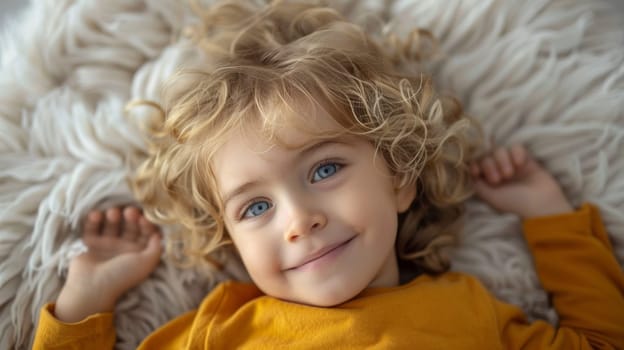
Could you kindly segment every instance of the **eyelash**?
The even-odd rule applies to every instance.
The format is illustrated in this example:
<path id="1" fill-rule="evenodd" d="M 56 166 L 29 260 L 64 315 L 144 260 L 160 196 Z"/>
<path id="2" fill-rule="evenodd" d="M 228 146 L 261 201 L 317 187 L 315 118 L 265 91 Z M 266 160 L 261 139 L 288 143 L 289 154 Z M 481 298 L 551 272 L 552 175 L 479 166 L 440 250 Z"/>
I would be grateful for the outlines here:
<path id="1" fill-rule="evenodd" d="M 334 160 L 326 159 L 316 164 L 316 165 L 313 169 L 311 176 L 309 176 L 311 183 L 315 183 L 324 180 L 333 176 L 342 170 L 344 164 Z M 245 220 L 245 219 L 257 217 L 261 215 L 265 212 L 273 207 L 272 203 L 266 199 L 253 199 L 245 204 L 242 208 L 241 213 L 239 216 L 239 221 Z M 335 172 L 328 176 L 317 181 L 313 181 L 314 177 L 318 170 L 327 165 L 335 165 L 336 168 Z M 267 202 L 269 206 L 264 212 L 258 215 L 254 216 L 246 217 L 247 212 L 255 205 L 262 202 Z"/>

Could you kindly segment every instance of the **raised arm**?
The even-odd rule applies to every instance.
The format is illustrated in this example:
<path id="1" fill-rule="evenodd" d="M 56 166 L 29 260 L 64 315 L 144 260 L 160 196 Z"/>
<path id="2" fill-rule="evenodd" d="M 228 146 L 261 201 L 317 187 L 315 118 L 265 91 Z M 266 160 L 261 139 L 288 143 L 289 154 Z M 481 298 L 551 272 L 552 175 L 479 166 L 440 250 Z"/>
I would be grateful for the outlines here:
<path id="1" fill-rule="evenodd" d="M 528 324 L 523 316 L 519 315 L 516 308 L 500 303 L 496 305 L 501 336 L 506 348 L 573 349 L 624 349 L 624 273 L 615 258 L 597 208 L 587 203 L 575 212 L 555 179 L 530 156 L 523 147 L 517 146 L 510 149 L 500 149 L 472 165 L 473 174 L 476 178 L 476 190 L 478 195 L 500 211 L 515 213 L 524 218 L 524 231 L 527 242 L 533 254 L 538 275 L 543 286 L 550 295 L 560 318 L 558 329 L 542 321 Z"/>
<path id="2" fill-rule="evenodd" d="M 157 266 L 161 255 L 160 234 L 157 228 L 146 220 L 136 207 L 127 207 L 122 210 L 113 207 L 105 212 L 94 211 L 89 214 L 83 226 L 83 240 L 88 250 L 71 261 L 66 281 L 55 304 L 50 304 L 42 308 L 33 349 L 52 349 L 73 345 L 69 348 L 109 349 L 113 347 L 115 338 L 112 313 L 118 298 L 128 290 L 143 281 Z"/>

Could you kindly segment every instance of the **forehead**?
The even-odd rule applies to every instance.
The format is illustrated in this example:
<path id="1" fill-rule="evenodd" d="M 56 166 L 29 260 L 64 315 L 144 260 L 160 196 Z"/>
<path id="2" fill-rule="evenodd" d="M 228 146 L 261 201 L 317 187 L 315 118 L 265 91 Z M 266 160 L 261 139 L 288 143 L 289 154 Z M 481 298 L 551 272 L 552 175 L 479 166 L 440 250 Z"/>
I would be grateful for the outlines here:
<path id="1" fill-rule="evenodd" d="M 210 161 L 210 165 L 215 178 L 218 189 L 222 189 L 244 178 L 248 178 L 251 174 L 262 173 L 264 167 L 269 172 L 271 165 L 277 165 L 288 158 L 299 150 L 315 143 L 330 139 L 335 139 L 346 134 L 346 129 L 326 110 L 317 104 L 309 103 L 303 103 L 294 108 L 287 106 L 281 106 L 268 111 L 264 111 L 264 115 L 249 119 L 239 127 L 229 131 L 222 144 L 214 152 Z"/>
<path id="2" fill-rule="evenodd" d="M 270 107 L 258 111 L 238 127 L 231 130 L 222 148 L 233 141 L 242 140 L 252 152 L 262 153 L 268 149 L 278 147 L 286 149 L 296 149 L 301 148 L 314 141 L 336 138 L 347 133 L 347 128 L 342 125 L 345 119 L 343 115 L 338 116 L 320 104 L 307 101 L 299 101 L 295 104 L 282 103 L 274 104 Z"/>

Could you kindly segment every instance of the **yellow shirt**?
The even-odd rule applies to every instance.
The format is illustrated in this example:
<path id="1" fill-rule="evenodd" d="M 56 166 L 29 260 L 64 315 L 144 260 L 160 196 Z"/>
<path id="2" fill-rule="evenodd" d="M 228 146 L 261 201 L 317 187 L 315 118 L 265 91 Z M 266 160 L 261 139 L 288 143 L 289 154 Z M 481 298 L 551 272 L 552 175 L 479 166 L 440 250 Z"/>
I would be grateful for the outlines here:
<path id="1" fill-rule="evenodd" d="M 352 300 L 333 308 L 314 307 L 287 302 L 263 295 L 254 285 L 235 282 L 224 282 L 205 298 L 199 309 L 180 316 L 157 330 L 143 341 L 138 349 L 274 349 L 278 348 L 353 349 L 369 348 L 394 349 L 624 349 L 624 275 L 614 256 L 598 212 L 593 206 L 585 205 L 578 212 L 524 221 L 525 236 L 534 256 L 537 270 L 543 286 L 550 294 L 560 317 L 560 327 L 556 328 L 543 321 L 528 323 L 520 308 L 496 300 L 477 279 L 463 274 L 450 272 L 437 277 L 422 275 L 406 285 L 389 288 L 369 288 Z M 54 304 L 48 304 L 42 309 L 34 349 L 112 349 L 115 337 L 111 313 L 94 315 L 76 324 L 63 324 L 53 317 Z"/>

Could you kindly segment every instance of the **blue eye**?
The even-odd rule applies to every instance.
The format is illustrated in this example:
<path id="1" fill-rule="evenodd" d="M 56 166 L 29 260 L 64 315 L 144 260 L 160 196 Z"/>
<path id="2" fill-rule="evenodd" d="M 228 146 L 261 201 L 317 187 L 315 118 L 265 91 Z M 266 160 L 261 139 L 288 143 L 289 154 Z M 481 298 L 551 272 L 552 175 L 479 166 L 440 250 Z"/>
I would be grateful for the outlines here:
<path id="1" fill-rule="evenodd" d="M 318 167 L 315 171 L 313 175 L 312 182 L 317 182 L 332 176 L 337 172 L 338 172 L 341 166 L 342 165 L 340 165 L 336 163 L 327 163 Z"/>
<path id="2" fill-rule="evenodd" d="M 246 209 L 243 215 L 244 219 L 245 218 L 255 217 L 261 215 L 265 212 L 271 208 L 271 204 L 267 201 L 263 200 L 262 201 L 258 201 L 253 203 L 249 206 Z"/>

